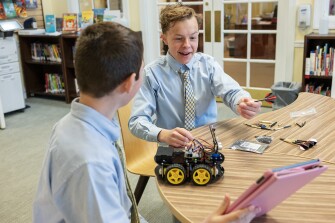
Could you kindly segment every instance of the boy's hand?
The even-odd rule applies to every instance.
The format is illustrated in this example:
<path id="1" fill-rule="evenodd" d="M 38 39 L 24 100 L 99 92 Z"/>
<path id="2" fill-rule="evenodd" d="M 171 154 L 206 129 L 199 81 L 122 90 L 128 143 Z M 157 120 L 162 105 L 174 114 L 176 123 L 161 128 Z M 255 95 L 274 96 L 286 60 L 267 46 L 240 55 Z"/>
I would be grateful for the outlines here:
<path id="1" fill-rule="evenodd" d="M 172 130 L 163 129 L 158 135 L 158 140 L 159 142 L 163 142 L 171 146 L 176 147 L 184 147 L 188 145 L 193 139 L 194 138 L 192 134 L 187 130 L 186 129 L 177 127 L 178 128 L 170 129 Z"/>
<path id="2" fill-rule="evenodd" d="M 255 100 L 251 98 L 242 98 L 239 102 L 237 108 L 237 112 L 243 117 L 247 119 L 250 119 L 257 115 L 261 110 L 261 102 L 255 102 Z"/>
<path id="3" fill-rule="evenodd" d="M 230 204 L 230 199 L 228 195 L 225 195 L 224 199 L 219 208 L 210 215 L 205 219 L 204 223 L 248 223 L 255 217 L 258 212 L 260 212 L 260 208 L 256 208 L 253 206 L 235 211 L 232 212 L 228 214 L 224 214 L 229 206 Z"/>

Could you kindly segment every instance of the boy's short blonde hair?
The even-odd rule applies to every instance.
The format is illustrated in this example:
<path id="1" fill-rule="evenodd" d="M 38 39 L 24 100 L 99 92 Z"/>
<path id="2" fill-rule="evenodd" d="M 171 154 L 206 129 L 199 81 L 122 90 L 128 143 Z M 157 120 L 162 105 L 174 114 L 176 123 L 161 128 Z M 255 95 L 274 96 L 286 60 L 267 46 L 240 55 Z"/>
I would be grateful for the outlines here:
<path id="1" fill-rule="evenodd" d="M 196 13 L 193 8 L 188 7 L 183 5 L 179 3 L 180 4 L 177 4 L 169 5 L 162 9 L 160 15 L 160 21 L 162 32 L 163 33 L 165 34 L 171 27 L 173 27 L 176 22 L 181 21 L 195 17 L 198 22 L 198 26 L 201 22 L 200 18 Z"/>

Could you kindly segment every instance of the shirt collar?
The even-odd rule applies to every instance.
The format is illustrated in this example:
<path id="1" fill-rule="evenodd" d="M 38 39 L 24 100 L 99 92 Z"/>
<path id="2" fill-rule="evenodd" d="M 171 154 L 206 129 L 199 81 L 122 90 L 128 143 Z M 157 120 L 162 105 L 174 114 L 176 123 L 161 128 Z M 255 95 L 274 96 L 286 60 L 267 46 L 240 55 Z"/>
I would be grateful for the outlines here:
<path id="1" fill-rule="evenodd" d="M 184 65 L 180 63 L 173 58 L 169 52 L 167 52 L 166 57 L 167 62 L 174 71 L 178 72 L 180 69 L 181 68 L 185 70 L 187 67 L 191 72 L 191 69 L 193 65 L 195 60 L 195 56 L 193 56 L 189 63 L 188 63 Z"/>
<path id="2" fill-rule="evenodd" d="M 111 120 L 110 120 L 106 117 L 94 109 L 90 107 L 83 104 L 79 103 L 79 98 L 77 98 L 72 101 L 71 106 L 71 114 L 82 120 L 90 125 L 103 135 L 105 137 L 111 141 L 116 141 L 119 139 L 120 135 L 120 128 L 117 121 L 116 116 Z"/>

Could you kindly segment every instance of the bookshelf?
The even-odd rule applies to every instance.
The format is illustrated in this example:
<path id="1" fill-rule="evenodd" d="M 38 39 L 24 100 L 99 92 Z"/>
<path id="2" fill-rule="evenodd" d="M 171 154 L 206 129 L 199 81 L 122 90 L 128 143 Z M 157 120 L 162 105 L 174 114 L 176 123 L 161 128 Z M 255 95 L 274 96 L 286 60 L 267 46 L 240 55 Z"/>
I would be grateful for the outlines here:
<path id="1" fill-rule="evenodd" d="M 75 89 L 75 78 L 73 62 L 72 47 L 75 43 L 77 35 L 73 34 L 71 36 L 65 35 L 54 36 L 46 35 L 19 35 L 19 39 L 20 47 L 22 68 L 25 81 L 25 86 L 28 97 L 36 96 L 37 97 L 43 97 L 55 99 L 64 100 L 69 104 L 77 95 Z M 52 60 L 46 58 L 49 56 L 43 55 L 39 55 L 42 53 L 37 53 L 37 59 L 35 48 L 31 45 L 46 46 L 57 46 L 59 57 L 57 60 Z M 63 89 L 64 90 L 48 91 L 46 86 L 47 80 L 46 74 L 55 74 L 61 78 Z"/>
<path id="2" fill-rule="evenodd" d="M 63 62 L 63 70 L 65 74 L 65 82 L 67 86 L 67 97 L 66 101 L 70 101 L 77 97 L 77 93 L 75 81 L 76 77 L 75 75 L 74 64 L 74 48 L 76 40 L 78 36 L 77 34 L 63 34 L 62 37 L 62 42 Z"/>
<path id="3" fill-rule="evenodd" d="M 335 39 L 335 34 L 319 35 L 321 34 L 312 33 L 304 36 L 304 42 L 303 62 L 302 85 L 302 91 L 327 95 L 330 96 L 335 97 L 335 87 L 333 75 L 335 75 L 335 61 L 334 57 Z"/>

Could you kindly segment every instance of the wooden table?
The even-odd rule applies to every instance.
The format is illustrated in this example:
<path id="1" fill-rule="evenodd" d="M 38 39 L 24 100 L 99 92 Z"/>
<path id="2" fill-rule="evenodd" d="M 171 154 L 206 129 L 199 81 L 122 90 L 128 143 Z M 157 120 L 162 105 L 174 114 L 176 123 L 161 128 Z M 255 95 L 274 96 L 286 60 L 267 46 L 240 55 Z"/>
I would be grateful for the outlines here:
<path id="1" fill-rule="evenodd" d="M 308 184 L 265 215 L 251 221 L 263 223 L 268 222 L 280 223 L 295 222 L 307 223 L 324 222 L 335 222 L 335 100 L 329 97 L 308 93 L 300 93 L 297 100 L 291 104 L 278 110 L 261 114 L 250 120 L 242 118 L 236 118 L 215 123 L 217 137 L 223 146 L 222 152 L 226 158 L 223 164 L 225 171 L 223 179 L 203 187 L 195 186 L 191 183 L 187 183 L 180 186 L 172 186 L 159 180 L 156 181 L 162 198 L 170 208 L 175 217 L 182 222 L 200 222 L 219 205 L 225 193 L 228 193 L 233 201 L 257 179 L 261 176 L 265 170 L 308 160 L 314 158 L 318 158 L 329 167 L 327 171 Z M 238 139 L 254 140 L 256 135 L 272 135 L 274 139 L 269 148 L 262 154 L 235 151 L 227 148 Z M 263 130 L 249 127 L 243 123 L 254 123 L 259 120 L 277 121 L 283 125 L 292 124 L 290 128 L 274 131 Z M 300 139 L 316 138 L 318 142 L 316 146 L 306 151 L 300 150 L 297 146 L 289 144 L 280 140 L 281 137 Z M 191 131 L 196 138 L 201 138 L 210 142 L 212 141 L 208 126 L 204 126 Z M 310 108 L 315 108 L 317 114 L 296 118 L 290 118 L 290 112 L 299 111 Z M 301 128 L 294 123 L 306 121 L 306 125 Z"/>

